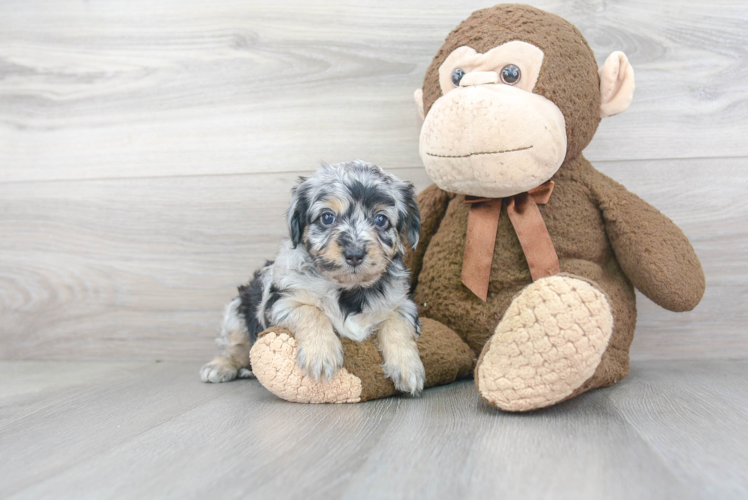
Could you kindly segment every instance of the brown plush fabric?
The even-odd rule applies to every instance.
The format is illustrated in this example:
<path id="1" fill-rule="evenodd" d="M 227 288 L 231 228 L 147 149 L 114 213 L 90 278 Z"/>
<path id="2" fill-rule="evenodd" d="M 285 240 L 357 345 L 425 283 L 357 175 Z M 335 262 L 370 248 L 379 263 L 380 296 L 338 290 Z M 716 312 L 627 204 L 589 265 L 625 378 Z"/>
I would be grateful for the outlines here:
<path id="1" fill-rule="evenodd" d="M 539 206 L 560 260 L 561 272 L 584 278 L 602 290 L 610 302 L 614 318 L 614 330 L 609 346 L 595 374 L 579 391 L 611 384 L 623 378 L 629 371 L 628 349 L 633 337 L 636 318 L 634 287 L 619 263 L 619 259 L 632 267 L 632 276 L 653 301 L 673 311 L 693 308 L 704 293 L 703 273 L 691 245 L 677 226 L 651 206 L 593 168 L 587 160 L 581 157 L 565 163 L 554 177 L 556 186 L 548 205 Z M 431 219 L 442 219 L 420 262 L 422 268 L 414 291 L 422 316 L 434 319 L 452 328 L 479 354 L 516 294 L 532 282 L 528 266 L 515 232 L 504 213 L 500 219 L 490 281 L 488 301 L 484 303 L 461 284 L 461 268 L 469 206 L 464 203 L 463 196 L 456 196 L 448 204 L 441 217 L 436 213 L 425 214 Z M 656 234 L 645 228 L 656 228 Z"/>
<path id="2" fill-rule="evenodd" d="M 537 205 L 546 204 L 552 193 L 554 184 L 551 180 L 540 186 L 507 199 L 466 197 L 466 202 L 472 206 L 469 212 L 466 236 L 466 243 L 463 257 L 462 274 L 463 283 L 482 300 L 486 301 L 490 272 L 490 268 L 495 246 L 495 236 L 503 202 L 506 206 L 507 212 L 523 249 L 533 280 L 559 273 L 558 258 Z"/>
<path id="3" fill-rule="evenodd" d="M 426 318 L 422 318 L 422 329 L 421 336 L 417 342 L 420 356 L 424 364 L 426 372 L 426 387 L 446 384 L 471 375 L 476 359 L 472 351 L 453 330 L 436 321 Z"/>
<path id="4" fill-rule="evenodd" d="M 421 335 L 417 343 L 419 351 L 426 373 L 425 388 L 451 383 L 458 379 L 467 377 L 472 374 L 475 358 L 473 353 L 456 334 L 444 325 L 429 319 L 423 319 Z M 361 402 L 389 396 L 398 393 L 390 379 L 384 376 L 381 366 L 383 359 L 373 338 L 360 343 L 354 342 L 348 339 L 342 339 L 344 351 L 344 367 L 352 374 L 360 378 L 362 383 Z"/>
<path id="5" fill-rule="evenodd" d="M 657 304 L 669 310 L 678 312 L 692 310 L 701 300 L 705 287 L 705 277 L 698 259 L 685 235 L 667 218 L 654 208 L 613 180 L 601 174 L 599 183 L 593 185 L 594 194 L 600 201 L 600 207 L 606 223 L 607 235 L 623 270 L 635 287 Z"/>
<path id="6" fill-rule="evenodd" d="M 564 115 L 568 143 L 565 160 L 553 178 L 555 188 L 548 204 L 538 206 L 559 260 L 560 272 L 588 282 L 604 294 L 613 318 L 613 330 L 593 375 L 574 390 L 569 398 L 594 388 L 612 384 L 629 374 L 629 350 L 636 322 L 635 286 L 664 308 L 676 311 L 691 310 L 703 297 L 705 282 L 700 263 L 686 237 L 667 217 L 594 168 L 580 153 L 593 137 L 600 120 L 600 84 L 594 55 L 579 31 L 565 20 L 532 7 L 520 5 L 501 5 L 475 12 L 449 35 L 427 71 L 422 89 L 425 113 L 441 95 L 437 68 L 454 49 L 467 45 L 482 53 L 512 40 L 527 41 L 544 51 L 543 63 L 533 92 L 553 101 Z M 454 195 L 432 185 L 418 196 L 422 224 L 419 246 L 405 255 L 412 274 L 412 284 L 424 326 L 418 349 L 426 367 L 427 386 L 442 384 L 467 375 L 489 338 L 495 349 L 502 338 L 491 338 L 510 304 L 532 281 L 525 255 L 504 206 L 498 225 L 486 303 L 474 295 L 462 282 L 461 276 L 469 209 L 464 195 Z M 382 375 L 381 356 L 371 340 L 358 344 L 344 340 L 346 370 L 362 380 L 362 401 L 396 393 L 392 383 Z"/>
<path id="7" fill-rule="evenodd" d="M 341 339 L 344 351 L 344 368 L 361 380 L 362 392 L 360 396 L 362 402 L 374 399 L 390 396 L 398 393 L 391 380 L 385 377 L 381 365 L 384 361 L 373 340 L 369 339 L 359 343 L 353 341 L 349 339 Z"/>
<path id="8" fill-rule="evenodd" d="M 450 383 L 458 379 L 470 376 L 474 367 L 475 357 L 472 351 L 453 331 L 437 322 L 429 319 L 423 319 L 421 335 L 417 343 L 426 373 L 425 387 L 431 387 Z M 346 339 L 341 339 L 344 351 L 344 369 L 361 381 L 361 391 L 359 402 L 390 396 L 399 393 L 390 379 L 386 378 L 381 367 L 383 360 L 374 339 L 371 338 L 359 343 Z M 293 336 L 289 329 L 273 327 L 261 333 L 259 339 L 271 332 L 278 334 L 284 333 Z M 287 350 L 288 360 L 282 363 L 295 363 L 295 351 Z"/>
<path id="9" fill-rule="evenodd" d="M 475 12 L 450 33 L 444 44 L 434 58 L 425 75 L 423 86 L 424 111 L 427 115 L 433 103 L 442 95 L 438 77 L 438 69 L 450 53 L 461 46 L 469 46 L 481 53 L 510 41 L 521 39 L 538 47 L 545 53 L 539 77 L 533 92 L 544 96 L 557 104 L 565 117 L 567 133 L 567 160 L 577 157 L 590 142 L 600 121 L 600 106 L 599 79 L 594 55 L 581 33 L 572 25 L 560 17 L 526 5 L 512 4 L 503 4 Z"/>
<path id="10" fill-rule="evenodd" d="M 440 189 L 435 185 L 431 185 L 418 194 L 417 201 L 421 215 L 421 226 L 419 242 L 415 250 L 408 248 L 403 259 L 411 272 L 411 287 L 415 288 L 422 265 L 424 254 L 430 243 L 432 237 L 438 230 L 444 213 L 450 200 L 456 196 Z"/>
<path id="11" fill-rule="evenodd" d="M 587 280 L 567 274 L 559 274 L 538 280 L 524 289 L 512 302 L 498 326 L 495 333 L 484 347 L 475 371 L 475 385 L 483 399 L 496 408 L 508 411 L 529 411 L 555 404 L 569 397 L 593 377 L 609 345 L 614 321 L 611 307 L 604 293 Z"/>
<path id="12" fill-rule="evenodd" d="M 629 374 L 628 352 L 636 323 L 635 286 L 661 306 L 674 311 L 690 310 L 698 303 L 704 292 L 704 277 L 699 261 L 686 237 L 670 220 L 648 204 L 593 168 L 580 153 L 592 138 L 600 121 L 600 82 L 594 55 L 579 31 L 562 18 L 529 6 L 508 4 L 476 11 L 450 34 L 428 68 L 423 85 L 424 110 L 426 115 L 441 94 L 437 70 L 450 53 L 463 45 L 482 53 L 513 40 L 525 41 L 539 47 L 545 55 L 534 91 L 554 102 L 564 114 L 568 145 L 564 162 L 553 178 L 556 186 L 549 203 L 539 208 L 559 259 L 561 272 L 586 280 L 603 292 L 610 304 L 615 324 L 608 346 L 593 376 L 574 392 L 571 397 L 590 389 L 612 384 Z M 497 231 L 487 301 L 483 303 L 461 283 L 461 273 L 469 208 L 464 202 L 465 197 L 443 192 L 434 184 L 419 196 L 424 224 L 424 243 L 408 256 L 413 270 L 414 295 L 423 316 L 434 319 L 453 329 L 478 354 L 491 337 L 512 300 L 532 282 L 525 255 L 508 217 L 502 213 Z"/>

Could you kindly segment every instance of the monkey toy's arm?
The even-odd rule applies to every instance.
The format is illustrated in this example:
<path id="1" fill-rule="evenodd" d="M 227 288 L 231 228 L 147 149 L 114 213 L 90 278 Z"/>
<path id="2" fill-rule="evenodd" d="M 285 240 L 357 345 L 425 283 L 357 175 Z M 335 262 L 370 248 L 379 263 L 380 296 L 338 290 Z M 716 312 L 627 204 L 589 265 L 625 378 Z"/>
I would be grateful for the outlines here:
<path id="1" fill-rule="evenodd" d="M 678 312 L 691 310 L 700 302 L 705 289 L 705 278 L 700 262 L 686 236 L 672 221 L 646 202 L 616 182 L 600 173 L 596 185 L 599 204 L 606 226 L 606 231 L 618 261 L 633 285 L 657 304 L 669 310 Z"/>
<path id="2" fill-rule="evenodd" d="M 448 203 L 452 199 L 454 195 L 440 189 L 435 183 L 420 192 L 417 197 L 421 219 L 421 225 L 419 241 L 415 250 L 410 248 L 406 252 L 404 260 L 411 273 L 411 290 L 415 289 L 422 266 L 424 256 L 433 235 L 437 232 L 447 208 Z"/>

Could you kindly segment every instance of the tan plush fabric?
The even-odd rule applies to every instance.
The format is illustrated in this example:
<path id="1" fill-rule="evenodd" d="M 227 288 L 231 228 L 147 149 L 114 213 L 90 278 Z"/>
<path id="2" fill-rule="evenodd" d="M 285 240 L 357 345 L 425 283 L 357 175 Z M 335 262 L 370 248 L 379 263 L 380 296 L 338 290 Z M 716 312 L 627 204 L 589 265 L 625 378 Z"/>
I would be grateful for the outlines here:
<path id="1" fill-rule="evenodd" d="M 579 31 L 561 18 L 529 6 L 501 5 L 475 12 L 449 35 L 428 69 L 421 94 L 416 92 L 416 101 L 422 101 L 426 118 L 441 93 L 438 69 L 456 48 L 467 46 L 482 54 L 515 39 L 529 43 L 543 51 L 543 62 L 533 92 L 556 104 L 564 117 L 566 136 L 566 156 L 552 178 L 556 186 L 548 203 L 538 207 L 558 257 L 561 276 L 544 279 L 533 285 L 525 254 L 503 206 L 498 226 L 485 303 L 463 285 L 461 276 L 469 208 L 464 194 L 448 192 L 433 185 L 418 196 L 422 224 L 419 246 L 405 256 L 412 273 L 412 284 L 424 326 L 418 349 L 426 368 L 427 386 L 448 382 L 465 375 L 476 354 L 483 352 L 476 383 L 488 402 L 511 411 L 535 409 L 618 381 L 629 373 L 629 350 L 636 322 L 635 286 L 660 306 L 677 312 L 695 308 L 704 293 L 705 279 L 698 259 L 684 234 L 666 216 L 595 169 L 580 153 L 592 138 L 601 118 L 601 84 L 594 55 Z M 394 394 L 394 388 L 381 372 L 381 357 L 371 340 L 358 344 L 344 341 L 346 376 L 361 382 L 360 392 L 336 389 L 330 400 L 364 400 Z M 291 387 L 263 384 L 278 394 L 288 391 L 294 398 L 305 382 L 291 376 L 296 360 L 289 336 L 261 361 L 276 367 L 265 379 L 291 381 Z M 607 103 L 612 95 L 626 96 L 625 78 L 620 82 L 624 92 L 616 95 L 612 66 L 603 72 Z M 259 366 L 252 357 L 253 369 L 260 379 Z M 621 109 L 620 102 L 607 111 Z M 459 168 L 449 174 L 459 176 Z M 544 315 L 549 308 L 557 312 Z"/>
<path id="2" fill-rule="evenodd" d="M 577 276 L 592 283 L 606 295 L 614 318 L 614 326 L 610 342 L 594 375 L 573 394 L 612 384 L 628 374 L 629 366 L 628 349 L 633 338 L 636 316 L 634 284 L 653 301 L 670 310 L 687 310 L 696 306 L 704 292 L 704 278 L 698 259 L 686 237 L 670 220 L 648 204 L 593 168 L 582 156 L 566 162 L 554 177 L 555 188 L 548 204 L 539 207 L 559 257 L 561 272 Z M 423 316 L 434 319 L 453 329 L 477 353 L 481 352 L 515 297 L 532 282 L 529 269 L 517 236 L 506 214 L 502 214 L 498 227 L 487 302 L 482 302 L 461 283 L 461 270 L 469 206 L 464 203 L 464 197 L 440 193 L 432 186 L 420 194 L 428 211 L 423 214 L 428 245 L 409 255 L 412 268 L 419 270 L 414 294 Z"/>
<path id="3" fill-rule="evenodd" d="M 483 54 L 477 52 L 474 48 L 465 46 L 458 48 L 448 56 L 439 68 L 440 87 L 443 95 L 455 87 L 452 81 L 452 72 L 455 67 L 467 72 L 460 82 L 460 86 L 474 85 L 472 74 L 481 73 L 490 75 L 490 81 L 495 83 L 499 81 L 498 73 L 505 66 L 509 64 L 517 65 L 520 69 L 522 77 L 515 87 L 530 92 L 536 83 L 544 57 L 542 50 L 528 43 L 515 40 L 494 48 Z M 483 76 L 480 83 L 488 83 Z"/>
<path id="4" fill-rule="evenodd" d="M 318 383 L 305 376 L 296 363 L 297 344 L 295 339 L 285 329 L 273 329 L 266 332 L 259 338 L 250 351 L 250 358 L 256 378 L 271 392 L 286 401 L 304 403 L 353 403 L 361 401 L 362 386 L 359 378 L 342 369 L 327 383 Z"/>
<path id="5" fill-rule="evenodd" d="M 633 72 L 624 56 L 615 52 L 599 72 L 592 52 L 579 31 L 567 21 L 533 7 L 508 4 L 477 11 L 451 32 L 431 63 L 424 80 L 422 98 L 426 121 L 442 95 L 438 70 L 455 49 L 468 46 L 483 54 L 514 39 L 529 43 L 541 49 L 545 57 L 533 92 L 555 103 L 564 115 L 567 140 L 566 157 L 552 178 L 556 187 L 548 204 L 538 207 L 559 259 L 560 271 L 588 283 L 606 299 L 614 323 L 604 352 L 582 357 L 584 366 L 566 372 L 570 378 L 559 383 L 565 390 L 554 391 L 554 397 L 506 409 L 530 409 L 595 388 L 612 384 L 629 374 L 628 352 L 636 322 L 635 286 L 662 307 L 678 312 L 696 307 L 704 292 L 705 283 L 702 268 L 687 238 L 668 218 L 617 183 L 595 170 L 580 153 L 593 136 L 602 115 L 625 110 L 633 91 Z M 406 257 L 413 271 L 414 295 L 423 316 L 436 320 L 454 330 L 476 353 L 481 352 L 488 341 L 500 344 L 500 335 L 493 336 L 498 324 L 503 336 L 520 338 L 522 330 L 510 320 L 511 312 L 521 307 L 532 282 L 525 255 L 509 219 L 503 213 L 498 226 L 486 302 L 482 302 L 460 282 L 469 208 L 464 202 L 466 196 L 431 186 L 418 196 L 423 221 L 421 245 Z M 493 388 L 488 402 L 495 404 L 517 398 Z M 502 365 L 501 356 L 494 354 L 490 365 Z M 581 321 L 587 308 L 573 307 Z M 601 90 L 605 97 L 606 109 L 601 110 Z M 600 362 L 591 370 L 589 362 Z M 459 175 L 453 168 L 449 175 Z"/>
<path id="6" fill-rule="evenodd" d="M 383 359 L 373 340 L 369 339 L 359 343 L 346 339 L 341 339 L 344 351 L 344 367 L 328 382 L 315 381 L 305 376 L 296 363 L 296 342 L 289 330 L 281 328 L 272 328 L 262 333 L 249 353 L 255 376 L 270 392 L 287 401 L 305 403 L 355 403 L 390 396 L 398 393 L 391 381 L 385 377 L 381 367 Z M 446 384 L 471 375 L 475 362 L 475 356 L 453 331 L 433 320 L 423 319 L 422 332 L 417 344 L 426 372 L 426 387 Z"/>
<path id="7" fill-rule="evenodd" d="M 626 56 L 623 52 L 617 51 L 611 54 L 606 60 L 603 66 L 599 68 L 600 85 L 601 95 L 601 108 L 600 113 L 602 119 L 625 111 L 629 106 L 632 101 L 635 88 L 635 82 L 634 71 Z"/>
<path id="8" fill-rule="evenodd" d="M 566 151 L 565 119 L 555 104 L 542 96 L 503 84 L 473 86 L 449 93 L 434 103 L 426 117 L 421 130 L 419 152 L 429 177 L 443 189 L 454 193 L 485 197 L 501 198 L 527 191 L 550 179 L 563 162 Z M 506 117 L 522 117 L 522 120 L 510 120 Z"/>
<path id="9" fill-rule="evenodd" d="M 496 47 L 515 40 L 519 40 L 532 44 L 544 52 L 543 64 L 533 93 L 541 95 L 554 102 L 561 109 L 566 123 L 567 139 L 566 160 L 577 157 L 592 138 L 600 121 L 600 99 L 598 70 L 594 56 L 586 41 L 578 29 L 560 17 L 526 5 L 503 4 L 475 12 L 451 32 L 434 58 L 426 73 L 422 89 L 424 109 L 426 116 L 434 103 L 442 94 L 439 79 L 439 68 L 447 57 L 456 49 L 463 46 L 469 46 L 481 53 L 485 53 Z"/>
<path id="10" fill-rule="evenodd" d="M 476 384 L 482 397 L 495 407 L 509 411 L 526 411 L 552 405 L 568 397 L 594 374 L 608 345 L 613 325 L 613 317 L 607 300 L 603 294 L 587 282 L 568 276 L 554 276 L 539 280 L 526 288 L 511 304 L 490 341 L 483 349 L 475 374 Z"/>

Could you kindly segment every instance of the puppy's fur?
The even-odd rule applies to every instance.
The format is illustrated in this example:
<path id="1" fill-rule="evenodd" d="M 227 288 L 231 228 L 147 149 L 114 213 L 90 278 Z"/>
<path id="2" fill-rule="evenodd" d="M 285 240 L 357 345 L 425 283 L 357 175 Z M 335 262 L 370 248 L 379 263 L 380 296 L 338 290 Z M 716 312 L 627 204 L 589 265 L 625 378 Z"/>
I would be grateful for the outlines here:
<path id="1" fill-rule="evenodd" d="M 339 336 L 359 342 L 376 333 L 384 361 L 383 370 L 399 390 L 417 395 L 423 388 L 425 372 L 416 347 L 416 339 L 420 333 L 417 307 L 410 297 L 409 274 L 403 262 L 404 237 L 413 248 L 417 244 L 420 228 L 420 218 L 412 183 L 401 181 L 372 164 L 356 161 L 329 166 L 324 164 L 314 176 L 299 179 L 287 215 L 290 237 L 283 244 L 276 258 L 257 271 L 248 285 L 239 288 L 239 296 L 227 305 L 218 341 L 224 353 L 202 368 L 201 379 L 207 382 L 225 382 L 235 378 L 251 376 L 248 352 L 260 332 L 271 326 L 285 326 L 294 331 L 298 346 L 297 364 L 313 379 L 330 379 L 343 364 L 343 351 Z"/>

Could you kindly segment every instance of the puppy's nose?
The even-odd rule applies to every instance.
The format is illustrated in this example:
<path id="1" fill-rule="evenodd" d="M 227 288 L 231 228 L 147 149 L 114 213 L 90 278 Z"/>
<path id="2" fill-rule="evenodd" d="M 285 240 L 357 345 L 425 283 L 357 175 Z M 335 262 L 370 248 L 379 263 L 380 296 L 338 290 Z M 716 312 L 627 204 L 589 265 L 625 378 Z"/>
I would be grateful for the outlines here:
<path id="1" fill-rule="evenodd" d="M 355 267 L 363 262 L 365 253 L 363 248 L 359 247 L 349 247 L 344 251 L 344 255 L 346 262 L 350 265 Z"/>

